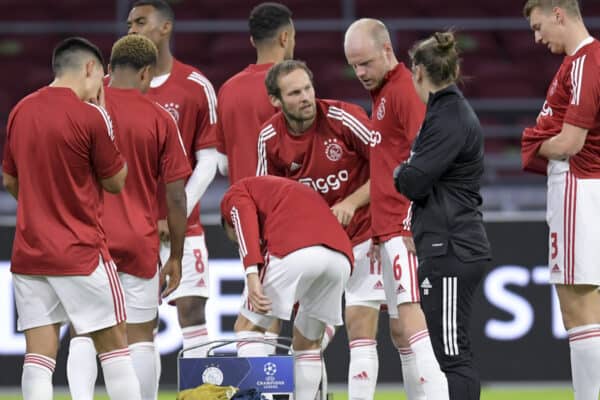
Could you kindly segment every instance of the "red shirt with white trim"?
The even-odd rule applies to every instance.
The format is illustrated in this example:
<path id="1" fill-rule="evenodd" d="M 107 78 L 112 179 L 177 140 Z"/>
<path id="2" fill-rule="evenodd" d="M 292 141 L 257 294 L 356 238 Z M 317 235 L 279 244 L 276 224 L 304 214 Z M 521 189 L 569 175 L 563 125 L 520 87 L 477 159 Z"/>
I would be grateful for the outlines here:
<path id="1" fill-rule="evenodd" d="M 200 150 L 217 146 L 216 132 L 217 118 L 217 96 L 210 81 L 197 69 L 173 59 L 173 65 L 169 76 L 166 81 L 157 87 L 151 87 L 147 93 L 148 97 L 155 101 L 170 112 L 177 122 L 184 144 L 191 168 L 195 168 L 196 162 L 195 153 Z M 198 203 L 188 220 L 188 228 L 185 236 L 195 236 L 203 234 L 203 229 L 200 222 L 200 204 Z M 163 184 L 159 191 L 159 219 L 166 219 L 167 212 Z"/>
<path id="2" fill-rule="evenodd" d="M 229 183 L 234 183 L 243 177 L 255 176 L 257 161 L 256 147 L 261 126 L 278 111 L 271 103 L 266 90 L 265 81 L 266 74 L 273 64 L 268 62 L 267 64 L 252 64 L 232 77 L 221 86 L 218 96 L 218 120 L 217 135 L 218 143 L 217 148 L 220 153 L 227 155 L 229 170 Z"/>
<path id="3" fill-rule="evenodd" d="M 221 205 L 222 217 L 235 229 L 241 258 L 245 267 L 265 264 L 264 254 L 267 253 L 281 258 L 297 250 L 312 246 L 322 245 L 344 254 L 353 266 L 353 257 L 352 246 L 343 229 L 330 210 L 326 202 L 313 189 L 289 179 L 272 176 L 261 176 L 245 178 L 232 185 L 224 195 Z"/>
<path id="4" fill-rule="evenodd" d="M 539 144 L 535 150 L 536 154 L 543 142 L 549 135 L 554 136 L 561 132 L 564 123 L 587 129 L 588 133 L 583 148 L 575 155 L 569 158 L 570 169 L 577 178 L 600 178 L 600 41 L 590 38 L 572 55 L 565 56 L 563 62 L 555 75 L 547 92 L 546 99 L 534 128 L 527 128 L 539 133 L 540 140 Z"/>
<path id="5" fill-rule="evenodd" d="M 105 194 L 105 211 L 103 219 L 110 252 L 117 266 L 119 271 L 143 278 L 152 278 L 157 271 L 159 252 L 159 240 L 157 232 L 157 191 L 159 176 L 166 184 L 182 179 L 186 179 L 191 173 L 191 168 L 176 124 L 172 116 L 163 108 L 134 89 L 118 89 L 107 87 L 106 92 L 106 106 L 117 132 L 116 143 L 128 163 L 128 176 L 124 189 L 118 194 Z"/>
<path id="6" fill-rule="evenodd" d="M 371 151 L 371 188 L 370 186 L 372 229 L 374 238 L 382 242 L 396 236 L 410 236 L 410 201 L 395 189 L 393 179 L 393 171 L 400 164 L 408 159 L 413 142 L 419 130 L 425 115 L 425 106 L 416 93 L 412 81 L 411 72 L 400 62 L 395 68 L 388 72 L 381 87 L 371 92 L 372 100 L 372 112 L 371 119 L 373 132 L 373 140 L 375 145 Z"/>
<path id="7" fill-rule="evenodd" d="M 112 125 L 107 112 L 100 107 L 82 102 L 70 88 L 44 87 L 26 97 L 17 104 L 10 114 L 7 127 L 7 140 L 4 148 L 3 171 L 19 180 L 17 221 L 11 261 L 11 271 L 18 274 L 39 275 L 88 275 L 97 269 L 100 254 L 106 262 L 110 259 L 102 225 L 103 193 L 99 180 L 113 177 L 124 167 L 124 161 L 115 144 Z"/>
<path id="8" fill-rule="evenodd" d="M 257 175 L 271 174 L 296 180 L 315 190 L 325 199 L 329 206 L 335 205 L 353 193 L 369 180 L 369 154 L 371 142 L 370 122 L 364 110 L 358 106 L 340 101 L 316 99 L 316 117 L 313 125 L 300 135 L 294 135 L 289 131 L 284 114 L 280 111 L 264 125 L 259 136 L 259 147 Z M 354 245 L 369 239 L 371 235 L 369 205 L 358 208 L 346 230 Z"/>

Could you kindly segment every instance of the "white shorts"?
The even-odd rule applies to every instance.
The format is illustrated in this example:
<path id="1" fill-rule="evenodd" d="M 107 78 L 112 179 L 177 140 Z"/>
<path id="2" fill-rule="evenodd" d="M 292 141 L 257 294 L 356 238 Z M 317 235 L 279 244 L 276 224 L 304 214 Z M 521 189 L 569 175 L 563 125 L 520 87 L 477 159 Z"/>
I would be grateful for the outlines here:
<path id="1" fill-rule="evenodd" d="M 268 257 L 264 270 L 261 270 L 263 293 L 272 301 L 272 310 L 266 315 L 253 312 L 246 297 L 241 308 L 241 314 L 256 325 L 268 329 L 275 318 L 286 320 L 290 320 L 295 303 L 299 303 L 298 316 L 303 315 L 303 320 L 307 318 L 331 325 L 342 325 L 342 297 L 350 272 L 350 262 L 343 254 L 322 246 L 313 246 L 297 250 L 280 259 L 273 256 Z"/>
<path id="2" fill-rule="evenodd" d="M 600 285 L 600 247 L 599 243 L 600 233 L 600 179 L 578 179 L 569 171 L 560 171 L 548 175 L 547 214 L 547 221 L 549 228 L 549 257 L 550 283 L 572 285 L 581 284 Z"/>
<path id="3" fill-rule="evenodd" d="M 165 299 L 169 304 L 174 305 L 176 299 L 184 297 L 203 297 L 208 298 L 209 294 L 209 289 L 208 254 L 203 234 L 198 236 L 186 236 L 184 243 L 184 250 L 182 262 L 182 277 L 179 287 Z M 170 252 L 170 247 L 168 243 L 161 242 L 160 253 L 160 258 L 163 266 L 169 258 Z"/>
<path id="4" fill-rule="evenodd" d="M 408 251 L 404 243 L 402 235 L 390 239 L 381 245 L 381 259 L 383 266 L 383 275 L 388 311 L 391 317 L 397 317 L 397 306 L 406 303 L 416 303 L 420 301 L 419 294 L 417 269 L 418 263 L 416 255 Z"/>
<path id="5" fill-rule="evenodd" d="M 18 314 L 17 329 L 21 331 L 43 326 L 70 321 L 77 334 L 86 334 L 117 325 L 126 320 L 126 312 L 123 289 L 120 282 L 115 264 L 111 261 L 106 263 L 100 258 L 98 267 L 89 275 L 63 276 L 38 276 L 13 274 L 13 278 L 16 306 Z"/>
<path id="6" fill-rule="evenodd" d="M 159 304 L 159 274 L 157 269 L 157 273 L 150 279 L 139 277 L 125 273 L 119 272 L 119 276 L 125 295 L 125 299 L 127 318 L 127 323 L 137 324 L 151 321 L 155 319 L 157 315 Z"/>
<path id="7" fill-rule="evenodd" d="M 381 304 L 386 303 L 381 263 L 371 263 L 370 258 L 368 254 L 371 246 L 372 241 L 370 239 L 353 247 L 353 252 L 355 260 L 354 268 L 352 274 L 349 278 L 345 292 L 345 303 L 346 307 L 353 306 L 364 306 L 379 309 Z"/>

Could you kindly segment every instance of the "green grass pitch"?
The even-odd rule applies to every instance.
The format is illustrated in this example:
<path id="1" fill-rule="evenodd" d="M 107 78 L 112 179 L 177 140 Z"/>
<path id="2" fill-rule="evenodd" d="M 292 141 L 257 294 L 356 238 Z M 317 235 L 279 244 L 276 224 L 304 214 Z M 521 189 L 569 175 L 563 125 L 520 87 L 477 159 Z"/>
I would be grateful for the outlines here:
<path id="1" fill-rule="evenodd" d="M 573 399 L 573 395 L 571 391 L 565 389 L 537 390 L 525 390 L 521 389 L 517 390 L 503 389 L 483 389 L 481 399 L 484 400 L 564 400 Z M 396 391 L 380 391 L 375 395 L 375 400 L 405 400 L 406 398 L 403 393 Z M 176 398 L 176 392 L 161 392 L 159 396 L 159 400 L 172 400 Z M 0 400 L 21 400 L 21 395 L 0 395 Z M 334 393 L 334 400 L 347 400 L 347 393 Z M 64 395 L 55 395 L 54 400 L 70 400 L 70 396 Z M 97 396 L 95 400 L 108 400 L 108 396 Z"/>

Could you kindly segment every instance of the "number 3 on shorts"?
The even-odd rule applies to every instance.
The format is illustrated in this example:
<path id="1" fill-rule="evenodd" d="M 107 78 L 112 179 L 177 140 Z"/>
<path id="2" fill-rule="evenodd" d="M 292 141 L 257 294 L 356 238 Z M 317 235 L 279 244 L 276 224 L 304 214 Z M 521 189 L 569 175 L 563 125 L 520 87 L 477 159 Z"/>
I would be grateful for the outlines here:
<path id="1" fill-rule="evenodd" d="M 557 257 L 558 253 L 557 234 L 556 232 L 551 232 L 550 236 L 551 240 L 551 244 L 550 245 L 552 250 L 551 255 L 551 259 L 555 259 Z"/>
<path id="2" fill-rule="evenodd" d="M 200 249 L 194 249 L 193 252 L 196 261 L 195 262 L 195 268 L 198 273 L 203 273 L 205 268 L 204 264 L 202 260 L 202 254 Z"/>

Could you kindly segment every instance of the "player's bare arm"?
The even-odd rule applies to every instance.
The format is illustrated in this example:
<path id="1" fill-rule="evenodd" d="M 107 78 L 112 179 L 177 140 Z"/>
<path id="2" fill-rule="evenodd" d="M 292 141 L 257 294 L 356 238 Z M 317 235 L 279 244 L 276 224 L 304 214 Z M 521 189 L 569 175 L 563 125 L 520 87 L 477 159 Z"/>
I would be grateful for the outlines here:
<path id="1" fill-rule="evenodd" d="M 168 212 L 167 220 L 171 243 L 170 248 L 170 256 L 161 271 L 160 280 L 161 288 L 166 279 L 167 281 L 167 288 L 163 291 L 162 296 L 166 297 L 178 287 L 181 279 L 181 271 L 185 233 L 187 225 L 186 202 L 186 194 L 184 188 L 184 180 L 180 179 L 166 184 L 166 197 Z"/>
<path id="2" fill-rule="evenodd" d="M 101 185 L 105 191 L 115 194 L 120 192 L 123 188 L 125 184 L 126 179 L 128 170 L 126 164 L 124 164 L 120 171 L 115 174 L 114 176 L 100 180 Z"/>
<path id="3" fill-rule="evenodd" d="M 588 129 L 581 128 L 564 122 L 562 130 L 559 134 L 543 142 L 538 152 L 539 155 L 551 160 L 564 160 L 578 153 L 583 147 L 588 133 Z"/>
<path id="4" fill-rule="evenodd" d="M 3 184 L 6 190 L 16 199 L 18 199 L 18 190 L 19 186 L 17 178 L 4 172 L 3 173 Z"/>
<path id="5" fill-rule="evenodd" d="M 271 310 L 271 302 L 268 297 L 264 296 L 262 285 L 259 278 L 258 273 L 252 272 L 247 275 L 248 294 L 248 298 L 252 306 L 257 313 L 265 314 Z"/>
<path id="6" fill-rule="evenodd" d="M 352 219 L 357 209 L 358 209 L 370 203 L 370 180 L 369 180 L 354 192 L 343 200 L 331 207 L 332 211 L 342 226 L 347 226 Z"/>

